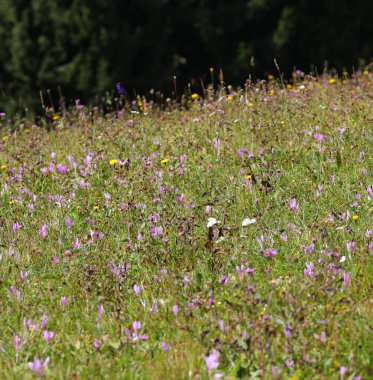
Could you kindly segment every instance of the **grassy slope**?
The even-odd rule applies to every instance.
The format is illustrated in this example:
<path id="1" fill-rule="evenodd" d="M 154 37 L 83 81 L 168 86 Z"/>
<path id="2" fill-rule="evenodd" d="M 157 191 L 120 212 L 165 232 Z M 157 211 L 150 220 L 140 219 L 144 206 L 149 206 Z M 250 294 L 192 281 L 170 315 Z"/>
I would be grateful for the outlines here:
<path id="1" fill-rule="evenodd" d="M 201 104 L 197 99 L 189 111 L 151 112 L 147 115 L 126 113 L 119 118 L 90 117 L 77 112 L 55 123 L 56 127 L 51 133 L 37 127 L 12 133 L 0 148 L 1 171 L 0 288 L 0 377 L 25 379 L 34 377 L 27 364 L 35 357 L 51 359 L 44 372 L 48 378 L 118 378 L 161 379 L 208 378 L 223 372 L 226 378 L 258 378 L 339 379 L 341 366 L 348 367 L 344 378 L 360 375 L 367 379 L 373 377 L 371 351 L 372 325 L 372 253 L 369 249 L 372 205 L 367 189 L 372 179 L 372 83 L 368 76 L 361 76 L 344 83 L 330 84 L 327 79 L 303 82 L 304 89 L 281 90 L 275 84 L 272 94 L 253 88 L 246 93 Z M 208 374 L 204 358 L 215 349 L 220 351 L 219 368 Z M 144 342 L 127 335 L 134 321 L 142 321 L 139 333 L 149 336 Z M 41 173 L 53 162 L 70 167 L 67 174 Z M 27 340 L 21 349 L 15 350 L 13 333 Z M 110 269 L 120 264 L 127 269 L 121 278 Z M 292 212 L 287 205 L 292 198 L 297 200 L 299 212 Z M 43 337 L 43 330 L 53 331 L 56 335 L 47 343 Z M 240 226 L 246 216 L 258 220 L 247 227 Z M 221 222 L 208 230 L 208 217 L 214 217 Z M 150 234 L 153 226 L 163 226 L 163 232 L 157 236 Z M 313 274 L 306 276 L 304 270 L 310 261 L 314 264 Z M 278 254 L 267 258 L 263 250 L 274 248 Z M 38 233 L 45 223 L 48 227 L 45 238 Z M 42 315 L 50 317 L 47 326 L 41 327 Z M 356 242 L 356 247 L 348 252 L 346 242 Z M 314 137 L 317 132 L 327 139 L 319 143 Z M 72 219 L 72 228 L 66 228 L 65 217 Z M 241 148 L 248 148 L 242 157 L 236 152 Z M 261 251 L 258 238 L 266 237 Z M 141 295 L 135 294 L 134 285 L 140 286 Z M 98 311 L 99 304 L 105 308 L 100 318 Z M 73 247 L 77 237 L 81 245 L 79 249 Z M 313 253 L 304 252 L 313 242 Z M 161 347 L 164 341 L 170 347 L 169 352 Z M 66 307 L 61 304 L 61 297 L 67 297 Z M 111 166 L 111 159 L 124 160 Z M 83 162 L 92 151 L 92 161 Z M 206 213 L 206 205 L 212 205 L 211 213 Z M 20 271 L 29 273 L 23 281 Z M 21 227 L 13 231 L 16 221 Z M 171 308 L 178 305 L 177 315 Z"/>

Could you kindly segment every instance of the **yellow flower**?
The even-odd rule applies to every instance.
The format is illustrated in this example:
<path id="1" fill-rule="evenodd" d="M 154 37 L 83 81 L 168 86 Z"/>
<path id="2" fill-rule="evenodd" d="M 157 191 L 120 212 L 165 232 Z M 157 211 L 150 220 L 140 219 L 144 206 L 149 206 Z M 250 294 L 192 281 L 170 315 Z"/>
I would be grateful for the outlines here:
<path id="1" fill-rule="evenodd" d="M 255 105 L 251 102 L 250 102 L 246 105 L 249 107 L 253 107 Z"/>
<path id="2" fill-rule="evenodd" d="M 329 81 L 329 84 L 333 84 L 336 83 L 336 79 L 335 78 L 331 78 Z"/>
<path id="3" fill-rule="evenodd" d="M 93 208 L 94 211 L 99 210 L 99 206 L 97 205 L 96 204 Z"/>
<path id="4" fill-rule="evenodd" d="M 352 218 L 352 220 L 357 221 L 359 219 L 358 215 L 353 215 Z"/>
<path id="5" fill-rule="evenodd" d="M 211 68 L 209 69 L 212 74 L 214 70 L 214 68 L 213 67 L 209 67 Z"/>
<path id="6" fill-rule="evenodd" d="M 117 164 L 118 162 L 118 160 L 117 159 L 113 159 L 109 161 L 110 166 L 113 166 Z"/>
<path id="7" fill-rule="evenodd" d="M 14 200 L 10 200 L 9 203 L 9 205 L 11 205 L 15 203 Z"/>
<path id="8" fill-rule="evenodd" d="M 29 134 L 31 132 L 30 129 L 25 129 L 24 133 L 25 132 L 27 134 Z"/>
<path id="9" fill-rule="evenodd" d="M 1 168 L 3 170 L 7 169 L 6 168 L 6 165 L 2 165 Z"/>
<path id="10" fill-rule="evenodd" d="M 54 115 L 53 117 L 53 121 L 57 121 L 61 118 L 57 115 Z"/>
<path id="11" fill-rule="evenodd" d="M 290 84 L 287 84 L 286 87 L 287 89 L 291 89 L 294 87 Z"/>
<path id="12" fill-rule="evenodd" d="M 291 380 L 298 380 L 297 376 L 292 376 L 288 379 Z"/>
<path id="13" fill-rule="evenodd" d="M 369 71 L 368 70 L 364 70 L 363 73 L 363 75 L 368 75 L 369 73 Z"/>
<path id="14" fill-rule="evenodd" d="M 342 72 L 343 76 L 347 77 L 348 76 L 348 72 L 347 71 L 343 71 L 343 74 Z"/>
<path id="15" fill-rule="evenodd" d="M 274 95 L 274 91 L 272 88 L 270 91 L 270 96 L 273 96 Z"/>
<path id="16" fill-rule="evenodd" d="M 247 179 L 251 179 L 252 177 L 251 173 L 250 175 L 249 173 L 246 177 Z"/>
<path id="17" fill-rule="evenodd" d="M 161 162 L 161 164 L 164 164 L 168 162 L 170 160 L 168 159 L 163 159 Z"/>
<path id="18" fill-rule="evenodd" d="M 195 100 L 199 99 L 199 95 L 197 93 L 193 93 L 191 96 L 191 98 Z"/>
<path id="19" fill-rule="evenodd" d="M 230 94 L 227 98 L 228 101 L 232 101 L 233 99 L 233 98 Z"/>
<path id="20" fill-rule="evenodd" d="M 274 80 L 274 76 L 272 75 L 268 75 L 268 79 L 269 81 Z"/>
<path id="21" fill-rule="evenodd" d="M 3 136 L 2 139 L 3 142 L 6 142 L 8 140 L 8 136 Z"/>

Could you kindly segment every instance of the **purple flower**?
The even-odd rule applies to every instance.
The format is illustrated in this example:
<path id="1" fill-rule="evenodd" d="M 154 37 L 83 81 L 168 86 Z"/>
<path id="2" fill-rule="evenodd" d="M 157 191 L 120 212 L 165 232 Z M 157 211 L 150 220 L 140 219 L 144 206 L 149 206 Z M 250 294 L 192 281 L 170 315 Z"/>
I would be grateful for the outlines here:
<path id="1" fill-rule="evenodd" d="M 170 349 L 170 348 L 166 342 L 163 342 L 162 345 L 162 349 L 165 351 L 169 351 Z"/>
<path id="2" fill-rule="evenodd" d="M 179 309 L 178 305 L 174 305 L 172 308 L 172 310 L 175 316 L 176 315 L 177 315 L 179 311 Z"/>
<path id="3" fill-rule="evenodd" d="M 163 233 L 163 227 L 161 226 L 156 226 L 150 229 L 152 230 L 150 232 L 153 237 L 157 236 Z"/>
<path id="4" fill-rule="evenodd" d="M 124 96 L 125 95 L 125 91 L 121 84 L 120 83 L 119 81 L 117 84 L 116 82 L 116 89 L 118 93 L 120 96 Z"/>
<path id="5" fill-rule="evenodd" d="M 137 332 L 141 327 L 141 322 L 139 321 L 134 321 L 132 325 L 134 332 L 137 333 Z"/>
<path id="6" fill-rule="evenodd" d="M 355 248 L 356 244 L 354 241 L 349 241 L 351 242 L 347 242 L 346 245 L 348 252 L 350 252 Z"/>
<path id="7" fill-rule="evenodd" d="M 19 351 L 23 346 L 26 342 L 26 340 L 25 338 L 22 342 L 22 338 L 14 333 L 13 334 L 13 344 L 16 350 Z"/>
<path id="8" fill-rule="evenodd" d="M 49 317 L 47 315 L 43 315 L 41 324 L 41 328 L 44 329 L 46 326 L 49 320 Z"/>
<path id="9" fill-rule="evenodd" d="M 98 308 L 98 314 L 99 318 L 101 318 L 104 311 L 104 309 L 103 305 L 99 305 Z"/>
<path id="10" fill-rule="evenodd" d="M 97 351 L 100 347 L 100 344 L 98 340 L 96 339 L 94 339 L 93 344 L 94 347 Z"/>
<path id="11" fill-rule="evenodd" d="M 15 231 L 21 228 L 21 224 L 18 222 L 14 222 L 16 223 L 13 223 L 12 227 L 13 231 Z"/>
<path id="12" fill-rule="evenodd" d="M 315 133 L 313 136 L 314 139 L 318 142 L 322 142 L 326 140 L 326 136 L 320 133 Z"/>
<path id="13" fill-rule="evenodd" d="M 311 276 L 313 275 L 314 265 L 312 262 L 307 262 L 306 265 L 306 269 L 304 269 L 304 275 L 307 276 Z"/>
<path id="14" fill-rule="evenodd" d="M 61 304 L 64 308 L 67 304 L 67 298 L 65 297 L 61 297 Z"/>
<path id="15" fill-rule="evenodd" d="M 134 288 L 134 291 L 136 295 L 140 295 L 141 294 L 141 290 L 139 286 L 136 284 L 135 284 L 133 288 Z"/>
<path id="16" fill-rule="evenodd" d="M 44 360 L 40 360 L 35 356 L 33 362 L 29 362 L 28 365 L 29 369 L 34 372 L 40 375 L 48 364 L 49 360 L 49 357 L 48 357 Z"/>
<path id="17" fill-rule="evenodd" d="M 43 237 L 46 237 L 47 235 L 48 225 L 44 224 L 39 231 L 39 235 Z"/>
<path id="18" fill-rule="evenodd" d="M 340 370 L 340 374 L 342 378 L 347 372 L 347 367 L 343 366 L 341 366 Z"/>
<path id="19" fill-rule="evenodd" d="M 49 331 L 45 330 L 43 334 L 43 336 L 46 342 L 48 342 L 54 337 L 54 333 L 53 331 Z"/>
<path id="20" fill-rule="evenodd" d="M 289 210 L 292 212 L 297 212 L 295 213 L 299 212 L 299 207 L 296 199 L 291 199 L 288 203 Z"/>
<path id="21" fill-rule="evenodd" d="M 205 361 L 208 371 L 210 372 L 213 370 L 218 368 L 219 364 L 220 352 L 216 350 L 215 350 L 209 355 L 204 357 Z"/>
<path id="22" fill-rule="evenodd" d="M 71 228 L 73 224 L 70 219 L 71 218 L 66 217 L 65 219 L 65 223 L 68 228 Z"/>
<path id="23" fill-rule="evenodd" d="M 267 257 L 274 256 L 278 254 L 278 252 L 272 248 L 271 248 L 264 250 L 264 252 L 263 253 L 265 257 Z"/>
<path id="24" fill-rule="evenodd" d="M 60 174 L 67 174 L 69 170 L 68 166 L 67 165 L 61 166 L 63 165 L 58 165 L 57 168 L 57 172 Z"/>

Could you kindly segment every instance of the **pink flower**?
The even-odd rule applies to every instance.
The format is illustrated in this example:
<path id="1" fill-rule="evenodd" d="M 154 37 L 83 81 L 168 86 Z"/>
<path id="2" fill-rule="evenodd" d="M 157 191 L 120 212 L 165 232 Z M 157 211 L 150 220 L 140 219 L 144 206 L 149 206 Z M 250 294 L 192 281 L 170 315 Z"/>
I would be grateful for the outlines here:
<path id="1" fill-rule="evenodd" d="M 134 321 L 132 325 L 134 332 L 137 333 L 137 332 L 141 327 L 141 322 L 139 321 Z"/>
<path id="2" fill-rule="evenodd" d="M 205 361 L 208 371 L 210 372 L 213 370 L 218 368 L 219 364 L 220 352 L 216 350 L 215 350 L 209 355 L 204 357 Z"/>
<path id="3" fill-rule="evenodd" d="M 289 210 L 292 212 L 297 212 L 295 213 L 299 212 L 299 207 L 296 199 L 291 199 L 288 203 Z"/>
<path id="4" fill-rule="evenodd" d="M 272 248 L 264 250 L 263 255 L 264 253 L 265 258 L 266 257 L 274 256 L 278 254 L 278 252 Z"/>
<path id="5" fill-rule="evenodd" d="M 81 245 L 77 236 L 76 239 L 74 243 L 73 242 L 73 247 L 76 249 L 80 249 Z"/>
<path id="6" fill-rule="evenodd" d="M 63 165 L 58 165 L 57 168 L 57 172 L 60 174 L 67 174 L 69 170 L 68 166 L 67 165 L 61 166 Z"/>
<path id="7" fill-rule="evenodd" d="M 13 223 L 12 227 L 13 231 L 15 231 L 21 228 L 21 224 L 18 222 L 14 222 L 16 223 Z"/>
<path id="8" fill-rule="evenodd" d="M 178 305 L 174 305 L 172 308 L 172 310 L 175 316 L 176 315 L 177 315 L 179 311 L 179 309 Z"/>
<path id="9" fill-rule="evenodd" d="M 162 349 L 165 351 L 169 351 L 170 349 L 170 348 L 166 342 L 163 342 L 162 345 Z"/>
<path id="10" fill-rule="evenodd" d="M 13 334 L 13 344 L 16 350 L 19 351 L 23 346 L 26 342 L 26 340 L 25 338 L 22 342 L 22 338 L 14 333 Z"/>
<path id="11" fill-rule="evenodd" d="M 48 364 L 49 360 L 49 357 L 48 357 L 44 360 L 40 360 L 35 356 L 33 362 L 29 362 L 28 365 L 29 369 L 34 372 L 40 375 Z"/>
<path id="12" fill-rule="evenodd" d="M 322 142 L 326 140 L 326 136 L 320 133 L 315 133 L 313 136 L 314 139 L 318 142 Z"/>
<path id="13" fill-rule="evenodd" d="M 43 237 L 46 237 L 47 235 L 48 225 L 44 224 L 39 231 L 39 235 Z"/>
<path id="14" fill-rule="evenodd" d="M 67 298 L 65 297 L 61 297 L 61 304 L 64 308 L 67 304 Z"/>
<path id="15" fill-rule="evenodd" d="M 65 223 L 68 228 L 71 228 L 73 224 L 70 219 L 71 218 L 66 217 L 68 218 L 65 218 Z"/>
<path id="16" fill-rule="evenodd" d="M 312 262 L 307 262 L 306 265 L 306 269 L 304 269 L 304 275 L 307 276 L 311 276 L 313 275 L 314 265 Z"/>
<path id="17" fill-rule="evenodd" d="M 53 331 L 49 331 L 45 330 L 43 334 L 43 336 L 46 342 L 48 342 L 54 337 L 54 333 Z"/>
<path id="18" fill-rule="evenodd" d="M 341 377 L 345 377 L 344 376 L 347 372 L 347 367 L 343 366 L 342 367 L 341 365 L 340 372 Z"/>

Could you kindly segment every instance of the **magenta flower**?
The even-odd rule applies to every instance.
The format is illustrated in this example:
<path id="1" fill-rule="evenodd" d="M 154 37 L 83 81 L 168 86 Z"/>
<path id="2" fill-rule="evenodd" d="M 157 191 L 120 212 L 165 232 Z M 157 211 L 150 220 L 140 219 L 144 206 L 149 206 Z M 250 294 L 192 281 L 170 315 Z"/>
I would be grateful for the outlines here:
<path id="1" fill-rule="evenodd" d="M 65 223 L 68 228 L 71 228 L 73 224 L 70 219 L 71 218 L 66 217 L 65 219 Z"/>
<path id="2" fill-rule="evenodd" d="M 344 376 L 347 372 L 347 367 L 343 366 L 342 367 L 341 365 L 340 372 L 341 377 L 345 377 Z"/>
<path id="3" fill-rule="evenodd" d="M 265 257 L 269 257 L 274 256 L 278 254 L 278 252 L 272 248 L 271 248 L 264 250 L 264 252 L 263 253 Z"/>
<path id="4" fill-rule="evenodd" d="M 61 166 L 63 165 L 58 165 L 57 168 L 57 172 L 60 174 L 67 174 L 69 170 L 68 166 L 67 165 Z"/>
<path id="5" fill-rule="evenodd" d="M 178 305 L 174 305 L 172 308 L 172 313 L 173 311 L 174 315 L 177 315 L 179 311 L 179 309 Z"/>
<path id="6" fill-rule="evenodd" d="M 141 327 L 141 322 L 139 321 L 134 321 L 132 325 L 134 331 L 136 334 Z"/>
<path id="7" fill-rule="evenodd" d="M 67 303 L 67 298 L 65 297 L 61 297 L 61 305 L 64 307 L 66 307 Z"/>
<path id="8" fill-rule="evenodd" d="M 80 250 L 81 245 L 77 236 L 76 239 L 74 243 L 73 242 L 73 247 L 78 250 L 79 248 Z"/>
<path id="9" fill-rule="evenodd" d="M 39 231 L 39 235 L 43 237 L 46 237 L 47 235 L 48 225 L 44 224 Z"/>
<path id="10" fill-rule="evenodd" d="M 162 345 L 162 349 L 165 351 L 170 351 L 170 349 L 169 345 L 165 342 L 163 342 Z"/>
<path id="11" fill-rule="evenodd" d="M 48 357 L 44 360 L 40 360 L 35 356 L 33 362 L 29 362 L 28 365 L 29 369 L 34 372 L 38 374 L 42 374 L 43 371 L 46 367 L 47 366 L 49 361 L 49 357 Z"/>
<path id="12" fill-rule="evenodd" d="M 150 232 L 153 237 L 157 236 L 163 233 L 163 227 L 161 226 L 156 226 L 150 229 L 152 230 Z"/>
<path id="13" fill-rule="evenodd" d="M 13 231 L 15 231 L 21 228 L 21 224 L 18 222 L 14 222 L 16 223 L 13 223 L 12 227 Z"/>

